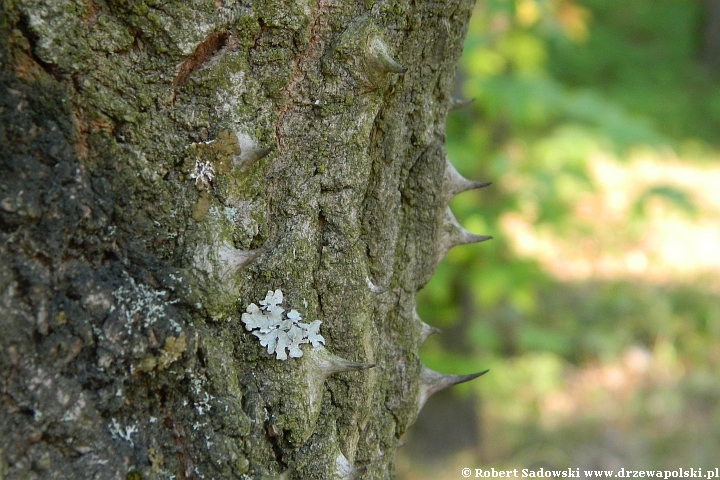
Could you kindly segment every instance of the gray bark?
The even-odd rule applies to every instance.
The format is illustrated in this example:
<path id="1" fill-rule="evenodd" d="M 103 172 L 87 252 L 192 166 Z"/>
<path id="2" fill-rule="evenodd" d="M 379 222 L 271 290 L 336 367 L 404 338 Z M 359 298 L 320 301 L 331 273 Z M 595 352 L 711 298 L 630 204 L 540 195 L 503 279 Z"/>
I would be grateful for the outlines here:
<path id="1" fill-rule="evenodd" d="M 415 313 L 414 297 L 450 246 L 485 239 L 464 233 L 446 212 L 447 200 L 461 190 L 481 186 L 461 179 L 445 162 L 444 127 L 455 68 L 473 0 L 399 1 L 158 0 L 5 0 L 0 21 L 0 327 L 0 479 L 319 478 L 391 478 L 395 448 L 429 394 L 465 377 L 442 377 L 423 368 L 416 352 L 428 330 Z M 284 308 L 297 310 L 306 321 L 320 320 L 326 348 L 303 345 L 303 357 L 277 361 L 244 327 L 240 314 L 275 288 L 284 291 Z M 339 358 L 376 367 L 361 370 Z"/>

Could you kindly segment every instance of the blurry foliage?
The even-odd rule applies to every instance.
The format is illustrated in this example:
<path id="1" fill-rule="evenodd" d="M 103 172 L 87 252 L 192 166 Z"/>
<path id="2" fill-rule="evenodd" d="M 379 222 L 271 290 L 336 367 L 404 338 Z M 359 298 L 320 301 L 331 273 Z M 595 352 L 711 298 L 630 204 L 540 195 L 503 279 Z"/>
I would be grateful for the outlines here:
<path id="1" fill-rule="evenodd" d="M 687 192 L 670 185 L 658 185 L 648 189 L 641 195 L 637 198 L 633 207 L 633 215 L 635 219 L 642 219 L 646 213 L 646 209 L 648 202 L 655 198 L 664 200 L 678 211 L 691 217 L 697 216 L 698 209 L 689 196 Z"/>
<path id="2" fill-rule="evenodd" d="M 533 440 L 573 444 L 578 438 L 603 428 L 587 418 L 554 437 L 538 425 L 538 397 L 561 388 L 567 372 L 585 365 L 617 362 L 628 349 L 641 348 L 660 359 L 666 368 L 687 371 L 690 379 L 677 388 L 653 392 L 639 388 L 627 414 L 653 445 L 637 455 L 643 465 L 657 467 L 693 449 L 682 447 L 675 456 L 667 456 L 667 435 L 683 436 L 681 425 L 657 425 L 653 407 L 667 415 L 687 413 L 697 401 L 709 408 L 706 428 L 720 425 L 720 388 L 716 376 L 720 369 L 720 299 L 700 285 L 656 285 L 636 280 L 563 283 L 550 276 L 531 258 L 518 258 L 500 227 L 500 216 L 514 212 L 530 220 L 536 229 L 548 229 L 558 236 L 582 238 L 593 226 L 579 223 L 573 212 L 578 201 L 596 189 L 587 159 L 600 152 L 623 162 L 633 148 L 668 149 L 693 154 L 697 161 L 711 156 L 718 144 L 720 124 L 720 85 L 697 61 L 702 21 L 702 3 L 692 0 L 481 0 L 473 16 L 459 73 L 459 90 L 474 103 L 448 116 L 448 156 L 459 172 L 471 179 L 495 182 L 491 188 L 461 194 L 450 205 L 468 231 L 495 236 L 495 241 L 452 249 L 418 299 L 420 316 L 446 333 L 429 339 L 421 351 L 425 364 L 443 371 L 465 373 L 471 364 L 492 370 L 472 387 L 483 394 L 486 424 L 515 425 L 503 432 L 485 432 L 496 443 L 488 454 L 490 459 L 509 454 L 522 463 Z M 690 193 L 672 185 L 657 184 L 640 192 L 627 219 L 629 231 L 641 231 L 649 201 L 659 200 L 692 219 L 698 211 Z"/>
<path id="3" fill-rule="evenodd" d="M 571 358 L 579 358 L 577 341 L 569 350 L 564 339 L 578 321 L 576 309 L 559 328 L 547 328 L 547 323 L 532 327 L 532 317 L 539 314 L 539 295 L 567 295 L 532 259 L 516 257 L 498 226 L 500 216 L 515 211 L 531 219 L 536 228 L 548 228 L 559 234 L 585 234 L 573 213 L 578 200 L 595 189 L 587 158 L 606 151 L 622 161 L 624 153 L 641 144 L 655 148 L 679 146 L 689 134 L 715 129 L 712 116 L 697 115 L 699 107 L 709 109 L 707 101 L 700 101 L 700 93 L 716 85 L 695 62 L 701 6 L 694 0 L 611 0 L 576 2 L 568 0 L 489 0 L 480 3 L 472 20 L 461 65 L 462 89 L 466 97 L 476 99 L 471 105 L 450 115 L 447 126 L 449 158 L 460 172 L 471 179 L 495 181 L 491 188 L 461 194 L 450 205 L 467 230 L 495 235 L 495 242 L 452 249 L 433 279 L 420 295 L 421 313 L 442 328 L 459 321 L 458 290 L 469 289 L 474 311 L 486 313 L 491 309 L 509 309 L 522 319 L 524 345 L 547 345 L 538 350 L 562 351 Z M 642 223 L 648 201 L 657 198 L 690 217 L 697 211 L 690 194 L 671 184 L 647 187 L 635 200 L 630 221 Z M 674 126 L 702 122 L 704 127 L 681 133 Z M 675 101 L 678 95 L 690 95 L 697 87 L 698 102 Z M 472 336 L 479 342 L 499 346 L 491 334 Z M 488 321 L 473 322 L 473 328 L 489 330 Z M 673 116 L 657 110 L 673 107 Z M 545 336 L 558 335 L 557 341 Z M 603 294 L 613 298 L 613 291 Z"/>

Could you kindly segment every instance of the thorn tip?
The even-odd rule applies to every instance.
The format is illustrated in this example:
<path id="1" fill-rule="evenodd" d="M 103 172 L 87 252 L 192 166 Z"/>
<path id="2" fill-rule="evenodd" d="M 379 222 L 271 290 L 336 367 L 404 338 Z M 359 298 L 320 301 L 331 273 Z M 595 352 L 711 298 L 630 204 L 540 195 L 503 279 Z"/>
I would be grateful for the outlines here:
<path id="1" fill-rule="evenodd" d="M 368 287 L 373 293 L 380 294 L 385 293 L 388 289 L 387 287 L 376 285 L 372 282 L 368 276 L 366 276 L 366 283 Z"/>
<path id="2" fill-rule="evenodd" d="M 470 105 L 474 102 L 475 98 L 466 99 L 464 100 L 462 99 L 450 98 L 449 110 L 452 111 L 458 110 Z"/>
<path id="3" fill-rule="evenodd" d="M 493 182 L 481 182 L 470 180 L 460 175 L 452 164 L 446 158 L 445 170 L 443 180 L 443 199 L 446 204 L 450 202 L 451 199 L 460 193 L 470 190 L 482 188 L 489 186 Z"/>
<path id="4" fill-rule="evenodd" d="M 431 370 L 423 365 L 420 377 L 420 389 L 418 401 L 418 412 L 430 396 L 435 393 L 446 388 L 475 379 L 487 373 L 489 369 L 476 373 L 461 375 L 454 375 L 444 374 Z"/>
<path id="5" fill-rule="evenodd" d="M 369 51 L 372 58 L 372 66 L 379 70 L 389 73 L 395 73 L 402 74 L 406 72 L 407 68 L 399 64 L 390 54 L 388 46 L 383 40 L 378 37 L 373 37 L 369 43 Z"/>
<path id="6" fill-rule="evenodd" d="M 462 227 L 455 218 L 450 209 L 446 207 L 446 211 L 439 240 L 438 261 L 441 261 L 447 252 L 453 247 L 466 244 L 483 242 L 492 239 L 492 236 L 474 234 L 469 232 Z"/>
<path id="7" fill-rule="evenodd" d="M 376 364 L 369 364 L 351 361 L 338 356 L 331 353 L 323 347 L 311 349 L 311 355 L 318 369 L 324 377 L 337 373 L 365 370 L 376 366 Z"/>
<path id="8" fill-rule="evenodd" d="M 420 326 L 420 332 L 421 342 L 424 342 L 430 335 L 442 333 L 440 329 L 432 326 L 424 322 L 419 316 L 415 309 L 413 312 L 413 318 L 416 324 Z"/>

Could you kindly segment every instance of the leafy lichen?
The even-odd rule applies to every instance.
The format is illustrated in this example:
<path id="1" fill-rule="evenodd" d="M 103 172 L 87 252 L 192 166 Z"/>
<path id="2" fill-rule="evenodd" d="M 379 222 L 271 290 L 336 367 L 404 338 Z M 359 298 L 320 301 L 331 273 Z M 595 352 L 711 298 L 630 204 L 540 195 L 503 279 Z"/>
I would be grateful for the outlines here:
<path id="1" fill-rule="evenodd" d="M 286 313 L 284 308 L 279 305 L 283 302 L 282 290 L 278 289 L 274 291 L 268 291 L 264 300 L 260 300 L 261 308 L 252 302 L 241 317 L 246 329 L 259 339 L 262 346 L 267 347 L 268 354 L 275 353 L 278 360 L 287 360 L 289 351 L 290 358 L 299 358 L 303 356 L 301 345 L 309 343 L 315 348 L 326 342 L 319 332 L 321 321 L 317 319 L 310 323 L 303 323 L 299 312 L 293 309 Z"/>

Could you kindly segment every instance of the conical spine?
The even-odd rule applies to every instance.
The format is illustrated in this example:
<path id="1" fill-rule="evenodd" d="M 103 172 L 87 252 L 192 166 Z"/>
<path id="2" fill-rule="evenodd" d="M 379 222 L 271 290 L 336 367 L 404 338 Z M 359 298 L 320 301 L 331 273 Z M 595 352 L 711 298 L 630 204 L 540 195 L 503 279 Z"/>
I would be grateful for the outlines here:
<path id="1" fill-rule="evenodd" d="M 320 345 L 311 349 L 307 349 L 301 360 L 297 379 L 301 382 L 296 388 L 305 388 L 305 394 L 301 397 L 289 396 L 287 400 L 285 419 L 296 426 L 286 438 L 294 445 L 301 445 L 309 439 L 315 429 L 322 407 L 322 400 L 325 389 L 324 385 L 327 378 L 333 374 L 358 371 L 371 368 L 376 365 L 350 361 L 333 354 Z"/>
<path id="2" fill-rule="evenodd" d="M 335 478 L 341 480 L 354 480 L 357 475 L 357 470 L 341 452 L 336 458 Z"/>
<path id="3" fill-rule="evenodd" d="M 446 212 L 443 221 L 442 230 L 439 241 L 438 263 L 452 247 L 465 244 L 477 243 L 492 239 L 492 236 L 479 235 L 473 234 L 464 229 L 458 222 L 449 208 L 446 208 Z"/>
<path id="4" fill-rule="evenodd" d="M 251 151 L 249 151 L 246 155 L 243 151 L 243 155 L 240 157 L 240 161 L 244 163 L 244 166 L 248 166 L 263 158 L 267 156 L 275 150 L 275 145 L 269 147 L 263 148 L 257 148 Z"/>
<path id="5" fill-rule="evenodd" d="M 321 373 L 324 378 L 336 373 L 359 371 L 375 367 L 375 364 L 366 364 L 347 360 L 331 353 L 326 349 L 321 346 L 312 350 L 314 354 L 312 358 L 317 368 Z"/>
<path id="6" fill-rule="evenodd" d="M 446 205 L 458 194 L 469 190 L 482 188 L 491 184 L 491 182 L 478 182 L 470 180 L 460 175 L 452 164 L 446 159 L 445 171 L 443 177 L 443 201 Z"/>
<path id="7" fill-rule="evenodd" d="M 253 262 L 263 253 L 267 250 L 264 246 L 254 250 L 242 250 L 234 248 L 230 243 L 219 241 L 216 236 L 213 241 L 198 248 L 193 257 L 194 267 L 197 269 L 207 273 L 216 275 L 220 278 L 231 283 L 233 278 L 239 271 Z"/>
<path id="8" fill-rule="evenodd" d="M 464 375 L 455 375 L 443 374 L 432 370 L 422 365 L 420 380 L 420 388 L 418 402 L 418 412 L 420 411 L 429 397 L 433 394 L 439 391 L 454 385 L 466 382 L 474 379 L 487 373 L 490 370 L 486 370 L 476 373 Z"/>
<path id="9" fill-rule="evenodd" d="M 415 309 L 414 309 L 413 314 L 414 323 L 420 327 L 420 333 L 421 343 L 425 341 L 429 336 L 433 334 L 437 334 L 441 333 L 441 330 L 435 327 L 429 325 L 422 320 Z"/>
<path id="10" fill-rule="evenodd" d="M 449 106 L 449 110 L 452 111 L 458 110 L 463 108 L 473 103 L 475 99 L 473 98 L 464 100 L 462 99 L 451 98 L 450 101 Z"/>
<path id="11" fill-rule="evenodd" d="M 369 277 L 366 276 L 366 283 L 368 287 L 373 293 L 380 294 L 384 293 L 388 290 L 387 287 L 376 285 L 371 281 Z"/>
<path id="12" fill-rule="evenodd" d="M 263 253 L 267 250 L 264 246 L 253 250 L 241 250 L 223 245 L 218 250 L 218 260 L 223 261 L 227 267 L 227 271 L 232 272 L 236 272 L 247 266 L 253 262 Z"/>
<path id="13" fill-rule="evenodd" d="M 386 43 L 379 36 L 373 36 L 368 43 L 368 53 L 370 57 L 368 62 L 370 67 L 385 73 L 395 73 L 402 74 L 406 72 L 407 68 L 399 64 L 390 54 L 390 50 Z"/>

